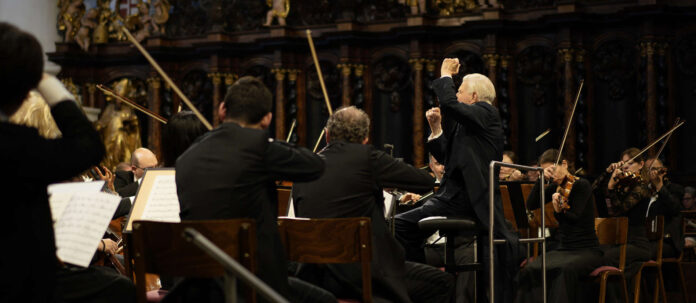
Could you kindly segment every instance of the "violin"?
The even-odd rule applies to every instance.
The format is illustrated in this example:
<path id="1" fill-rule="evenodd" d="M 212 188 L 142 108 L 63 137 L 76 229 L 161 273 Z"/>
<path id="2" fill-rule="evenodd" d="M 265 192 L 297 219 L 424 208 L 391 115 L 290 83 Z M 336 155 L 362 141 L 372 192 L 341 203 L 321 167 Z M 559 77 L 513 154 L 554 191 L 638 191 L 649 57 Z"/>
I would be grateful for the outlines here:
<path id="1" fill-rule="evenodd" d="M 580 178 L 571 174 L 567 174 L 564 178 L 561 183 L 557 188 L 556 192 L 560 194 L 561 198 L 560 199 L 560 207 L 563 212 L 567 211 L 570 207 L 568 200 L 571 191 L 574 184 Z"/>

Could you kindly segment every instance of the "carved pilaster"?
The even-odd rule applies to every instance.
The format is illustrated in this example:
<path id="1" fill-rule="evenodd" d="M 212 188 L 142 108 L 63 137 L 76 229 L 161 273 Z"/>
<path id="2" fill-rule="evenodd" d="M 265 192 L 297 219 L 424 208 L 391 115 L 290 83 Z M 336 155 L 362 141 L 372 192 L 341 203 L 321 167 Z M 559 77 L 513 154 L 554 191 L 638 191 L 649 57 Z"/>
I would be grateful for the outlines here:
<path id="1" fill-rule="evenodd" d="M 495 86 L 497 77 L 496 78 L 497 68 L 497 63 L 501 55 L 497 54 L 485 54 L 482 56 L 485 66 L 485 67 L 488 71 L 488 77 L 492 82 Z"/>
<path id="2" fill-rule="evenodd" d="M 91 107 L 95 107 L 96 95 L 96 85 L 93 83 L 85 83 L 85 86 L 87 90 L 87 93 L 86 100 L 83 100 L 84 103 L 83 106 Z"/>
<path id="3" fill-rule="evenodd" d="M 654 56 L 656 52 L 657 43 L 650 41 L 640 42 L 641 56 L 645 61 L 646 67 L 645 71 L 646 79 L 645 77 L 646 85 L 645 89 L 646 93 L 646 99 L 645 110 L 647 137 L 647 142 L 650 142 L 656 138 L 656 127 L 657 125 L 655 117 L 656 115 L 657 87 L 655 69 L 655 63 Z M 654 155 L 655 151 L 650 151 L 650 156 Z"/>
<path id="4" fill-rule="evenodd" d="M 339 68 L 341 72 L 342 90 L 342 106 L 349 106 L 351 103 L 351 83 L 350 79 L 351 73 L 351 64 L 338 64 L 336 68 Z"/>
<path id="5" fill-rule="evenodd" d="M 414 80 L 413 116 L 413 163 L 416 167 L 420 167 L 424 165 L 425 156 L 424 137 L 424 117 L 423 94 L 423 72 L 427 59 L 417 58 L 419 59 L 410 59 L 409 62 L 413 66 Z"/>
<path id="6" fill-rule="evenodd" d="M 284 140 L 285 130 L 285 118 L 284 85 L 285 75 L 288 70 L 280 68 L 271 69 L 271 73 L 275 74 L 276 83 L 275 106 L 275 135 L 276 139 L 280 140 Z"/>
<path id="7" fill-rule="evenodd" d="M 150 94 L 148 108 L 155 113 L 160 114 L 161 102 L 161 96 L 160 92 L 161 86 L 161 79 L 157 77 L 152 77 L 147 79 L 148 87 Z M 154 119 L 148 119 L 149 127 L 148 144 L 156 155 L 161 155 L 161 133 L 162 123 Z"/>
<path id="8" fill-rule="evenodd" d="M 224 76 L 225 86 L 228 87 L 235 83 L 238 79 L 239 78 L 237 74 L 231 73 L 224 73 L 223 76 Z"/>
<path id="9" fill-rule="evenodd" d="M 287 75 L 288 81 L 286 89 L 287 92 L 286 97 L 286 127 L 288 134 L 285 134 L 285 138 L 288 142 L 293 143 L 298 143 L 299 136 L 297 131 L 298 127 L 297 123 L 298 119 L 298 76 L 301 70 L 295 69 L 287 69 Z M 295 120 L 295 127 L 293 131 L 292 124 Z"/>
<path id="10" fill-rule="evenodd" d="M 222 90 L 221 86 L 223 74 L 215 72 L 217 73 L 209 73 L 208 76 L 212 80 L 213 86 L 213 114 L 212 112 L 213 117 L 214 125 L 218 125 L 220 122 L 218 118 L 218 109 L 219 105 L 222 100 L 221 90 Z"/>

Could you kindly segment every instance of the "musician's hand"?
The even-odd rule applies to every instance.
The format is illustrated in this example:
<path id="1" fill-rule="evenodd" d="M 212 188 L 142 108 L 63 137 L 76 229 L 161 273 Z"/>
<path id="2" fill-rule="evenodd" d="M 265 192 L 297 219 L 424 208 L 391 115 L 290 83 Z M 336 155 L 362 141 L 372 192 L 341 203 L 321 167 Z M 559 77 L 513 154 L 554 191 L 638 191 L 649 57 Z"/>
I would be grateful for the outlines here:
<path id="1" fill-rule="evenodd" d="M 426 118 L 429 124 L 432 133 L 436 136 L 440 133 L 442 132 L 441 125 L 441 115 L 440 108 L 436 107 L 429 109 L 426 113 Z"/>
<path id="2" fill-rule="evenodd" d="M 405 193 L 399 200 L 400 204 L 410 205 L 414 204 L 419 200 L 421 199 L 421 195 L 420 195 L 413 193 Z"/>
<path id="3" fill-rule="evenodd" d="M 562 211 L 560 203 L 560 199 L 561 197 L 560 193 L 554 193 L 552 196 L 552 203 L 554 210 L 556 213 L 560 213 Z"/>
<path id="4" fill-rule="evenodd" d="M 451 76 L 458 73 L 460 64 L 459 65 L 459 60 L 456 58 L 445 58 L 443 62 L 441 68 L 441 77 L 448 76 L 452 77 Z"/>
<path id="5" fill-rule="evenodd" d="M 547 180 L 553 181 L 554 170 L 554 166 L 552 165 L 547 167 L 546 167 L 543 172 L 543 177 Z"/>
<path id="6" fill-rule="evenodd" d="M 516 181 L 521 180 L 525 177 L 519 170 L 513 169 L 511 173 L 508 177 L 508 180 L 512 181 Z"/>
<path id="7" fill-rule="evenodd" d="M 104 173 L 96 166 L 93 166 L 94 170 L 96 171 L 98 176 L 100 180 L 102 180 L 106 182 L 108 187 L 111 191 L 115 192 L 114 185 L 114 181 L 115 177 L 113 173 L 106 167 L 102 166 Z"/>
<path id="8" fill-rule="evenodd" d="M 615 170 L 620 169 L 621 169 L 624 164 L 624 162 L 622 161 L 618 161 L 620 162 L 613 163 L 608 166 L 606 170 L 607 173 L 613 173 Z"/>
<path id="9" fill-rule="evenodd" d="M 615 187 L 617 183 L 617 180 L 616 180 L 621 173 L 622 172 L 620 164 L 616 169 L 614 169 L 608 183 L 608 189 L 613 190 Z"/>
<path id="10" fill-rule="evenodd" d="M 101 239 L 104 244 L 100 243 L 98 247 L 99 250 L 109 255 L 115 255 L 118 249 L 118 244 L 114 241 L 110 239 Z"/>

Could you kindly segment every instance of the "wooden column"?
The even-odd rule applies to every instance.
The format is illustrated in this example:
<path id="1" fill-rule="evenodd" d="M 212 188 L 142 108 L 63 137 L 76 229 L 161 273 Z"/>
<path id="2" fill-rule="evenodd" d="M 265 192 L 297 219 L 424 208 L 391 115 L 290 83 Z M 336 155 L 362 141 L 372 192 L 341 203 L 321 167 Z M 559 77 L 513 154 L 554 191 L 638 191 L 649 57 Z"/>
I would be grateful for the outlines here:
<path id="1" fill-rule="evenodd" d="M 574 102 L 574 98 L 577 92 L 575 91 L 574 86 L 572 65 L 573 61 L 573 50 L 568 48 L 560 49 L 558 51 L 563 63 L 563 102 L 562 107 L 564 110 L 564 117 L 561 131 L 565 133 L 568 122 L 572 113 Z M 569 163 L 574 162 L 575 158 L 575 123 L 571 122 L 563 152 Z"/>
<path id="2" fill-rule="evenodd" d="M 497 62 L 500 56 L 499 54 L 484 54 L 482 57 L 486 66 L 488 70 L 488 78 L 490 79 L 494 86 L 496 85 L 497 73 L 496 75 Z"/>
<path id="3" fill-rule="evenodd" d="M 412 59 L 408 61 L 413 65 L 414 81 L 413 115 L 413 165 L 417 167 L 423 167 L 425 158 L 424 135 L 424 120 L 423 97 L 423 71 L 425 59 Z"/>
<path id="4" fill-rule="evenodd" d="M 87 94 L 85 100 L 83 100 L 83 106 L 91 107 L 93 108 L 95 107 L 96 99 L 95 95 L 96 91 L 96 85 L 93 83 L 86 83 L 85 86 L 87 89 Z"/>
<path id="5" fill-rule="evenodd" d="M 218 107 L 222 99 L 221 95 L 222 73 L 209 73 L 208 76 L 212 80 L 213 86 L 213 105 L 212 112 L 213 122 L 216 127 L 220 122 L 218 118 Z"/>
<path id="6" fill-rule="evenodd" d="M 657 137 L 656 133 L 657 125 L 655 118 L 657 114 L 656 109 L 657 92 L 656 85 L 657 85 L 656 80 L 654 59 L 656 44 L 655 42 L 643 42 L 640 44 L 641 48 L 641 56 L 646 57 L 646 125 L 647 143 L 652 142 Z M 656 151 L 652 149 L 649 152 L 650 156 L 654 156 Z"/>
<path id="7" fill-rule="evenodd" d="M 147 79 L 148 84 L 150 93 L 148 108 L 155 113 L 160 114 L 161 102 L 161 96 L 160 92 L 161 86 L 161 82 L 160 78 L 156 77 L 152 77 Z M 149 134 L 148 136 L 149 140 L 148 144 L 153 152 L 157 155 L 161 156 L 161 133 L 162 123 L 154 119 L 148 119 L 149 127 Z"/>
<path id="8" fill-rule="evenodd" d="M 351 64 L 338 64 L 337 67 L 341 70 L 342 90 L 342 106 L 350 106 L 351 104 Z"/>
<path id="9" fill-rule="evenodd" d="M 297 88 L 297 106 L 298 110 L 297 115 L 297 122 L 296 131 L 298 135 L 298 145 L 307 147 L 307 121 L 306 98 L 306 73 L 304 70 L 300 70 L 298 75 L 296 84 Z M 312 146 L 308 148 L 312 148 Z"/>
<path id="10" fill-rule="evenodd" d="M 275 75 L 276 82 L 275 105 L 275 138 L 279 140 L 284 140 L 285 128 L 285 117 L 284 94 L 284 82 L 286 70 L 284 69 L 277 68 L 270 71 Z"/>
<path id="11" fill-rule="evenodd" d="M 297 105 L 297 85 L 298 75 L 301 71 L 298 69 L 289 69 L 287 70 L 289 85 L 288 90 L 292 88 L 289 84 L 295 84 L 295 96 L 294 100 L 288 97 L 288 104 L 292 104 L 294 101 L 296 110 L 294 116 L 292 116 L 292 112 L 289 113 L 291 117 L 291 121 L 286 121 L 286 127 L 292 127 L 291 126 L 293 117 L 295 120 L 295 130 L 291 130 L 296 134 L 300 134 L 297 132 L 297 120 L 299 113 L 300 109 Z M 291 129 L 288 128 L 286 133 L 283 134 L 283 139 L 287 139 L 290 134 Z M 299 143 L 299 136 L 297 136 L 298 140 Z"/>

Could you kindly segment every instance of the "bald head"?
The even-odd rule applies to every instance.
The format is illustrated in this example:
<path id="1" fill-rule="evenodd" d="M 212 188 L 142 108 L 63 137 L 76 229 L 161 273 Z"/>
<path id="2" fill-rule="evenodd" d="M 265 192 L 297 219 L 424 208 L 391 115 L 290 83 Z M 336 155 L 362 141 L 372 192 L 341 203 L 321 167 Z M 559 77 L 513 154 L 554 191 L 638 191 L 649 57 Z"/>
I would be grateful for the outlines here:
<path id="1" fill-rule="evenodd" d="M 136 178 L 136 179 L 140 179 L 144 174 L 144 169 L 157 167 L 158 162 L 156 157 L 153 152 L 146 148 L 138 148 L 132 153 L 131 158 L 131 168 Z"/>
<path id="2" fill-rule="evenodd" d="M 349 106 L 338 110 L 330 117 L 327 123 L 327 142 L 336 141 L 343 141 L 351 143 L 358 143 L 365 144 L 368 137 L 370 120 L 365 112 L 353 106 Z"/>

